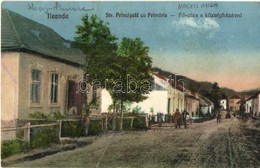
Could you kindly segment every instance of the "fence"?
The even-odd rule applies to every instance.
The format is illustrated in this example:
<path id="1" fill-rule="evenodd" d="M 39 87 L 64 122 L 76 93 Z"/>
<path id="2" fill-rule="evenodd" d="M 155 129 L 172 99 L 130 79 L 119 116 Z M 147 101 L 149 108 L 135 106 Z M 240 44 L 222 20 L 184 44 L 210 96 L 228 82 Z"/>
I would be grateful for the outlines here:
<path id="1" fill-rule="evenodd" d="M 19 130 L 24 130 L 23 133 L 23 139 L 17 138 L 23 141 L 26 141 L 30 146 L 31 138 L 31 128 L 48 127 L 57 127 L 57 136 L 59 141 L 69 139 L 69 137 L 62 137 L 62 123 L 65 122 L 71 121 L 78 122 L 83 120 L 81 119 L 65 119 L 63 120 L 58 120 L 54 123 L 44 124 L 37 124 L 33 125 L 32 126 L 31 121 L 48 121 L 46 120 L 29 120 L 24 126 L 12 128 L 2 128 L 1 130 L 2 134 L 4 132 L 11 132 Z M 97 118 L 92 118 L 89 120 L 94 120 Z M 102 130 L 104 129 L 103 125 L 103 121 L 102 123 Z M 104 120 L 100 120 L 102 121 Z"/>
<path id="2" fill-rule="evenodd" d="M 170 115 L 161 113 L 156 113 L 158 114 L 151 116 L 150 114 L 148 118 L 149 118 L 149 121 L 154 121 L 156 123 L 162 122 L 167 123 L 171 123 L 173 120 L 173 115 Z"/>
<path id="3" fill-rule="evenodd" d="M 6 132 L 10 131 L 13 132 L 19 130 L 24 130 L 23 133 L 23 139 L 20 139 L 29 143 L 27 144 L 30 144 L 31 140 L 31 128 L 48 127 L 57 127 L 57 136 L 59 141 L 67 139 L 69 139 L 69 137 L 62 137 L 62 128 L 63 122 L 67 122 L 72 121 L 77 122 L 82 121 L 82 118 L 78 118 L 76 119 L 68 119 L 58 120 L 54 122 L 56 123 L 41 124 L 37 124 L 33 125 L 32 126 L 31 121 L 40 121 L 38 120 L 31 120 L 27 122 L 24 126 L 12 128 L 3 128 L 2 127 L 1 132 Z M 108 116 L 110 115 L 104 114 L 100 115 L 93 115 L 90 117 L 90 121 L 100 120 L 101 122 L 100 126 L 103 131 L 107 131 L 109 126 L 109 120 L 112 120 L 112 118 Z M 125 119 L 129 119 L 131 120 L 130 124 L 130 128 L 132 128 L 134 123 L 134 119 L 138 117 L 132 116 L 127 116 L 123 118 Z M 145 125 L 148 129 L 148 121 L 149 123 L 148 115 L 143 115 L 144 118 L 145 116 Z M 47 120 L 43 120 L 41 121 L 45 121 Z"/>
<path id="4" fill-rule="evenodd" d="M 149 119 L 148 114 L 143 114 L 135 116 L 131 116 L 134 114 L 130 113 L 123 113 L 123 126 L 125 121 L 126 122 L 127 119 L 131 120 L 130 121 L 130 128 L 131 130 L 134 126 L 134 119 L 138 119 L 138 117 L 144 117 L 144 123 L 145 123 L 144 125 L 147 129 L 149 126 Z M 105 120 L 101 122 L 105 124 L 104 125 L 105 130 L 109 130 L 107 129 L 112 128 L 112 123 L 114 118 L 113 113 L 110 113 L 110 115 L 106 114 L 102 114 L 102 118 Z M 117 121 L 121 118 L 119 115 L 116 115 L 115 118 L 116 122 Z M 117 124 L 119 124 L 118 122 Z"/>
<path id="5" fill-rule="evenodd" d="M 29 146 L 30 145 L 31 137 L 30 135 L 31 133 L 30 129 L 32 128 L 43 127 L 51 127 L 60 125 L 61 122 L 57 123 L 45 124 L 31 125 L 31 123 L 29 122 L 25 124 L 26 125 L 22 127 L 10 128 L 5 128 L 1 129 L 1 132 L 12 131 L 20 130 L 24 130 L 24 137 L 23 135 L 24 139 L 23 140 L 27 142 L 28 142 Z M 59 134 L 59 139 L 61 138 L 60 135 L 61 135 L 61 131 L 60 130 L 62 129 L 58 129 L 59 131 L 58 136 Z"/>

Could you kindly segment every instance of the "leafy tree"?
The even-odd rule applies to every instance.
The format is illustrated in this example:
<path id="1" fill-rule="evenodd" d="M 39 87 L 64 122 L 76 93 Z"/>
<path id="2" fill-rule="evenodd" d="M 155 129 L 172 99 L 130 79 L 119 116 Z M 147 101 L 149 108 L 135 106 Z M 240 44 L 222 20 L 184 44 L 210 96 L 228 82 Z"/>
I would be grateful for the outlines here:
<path id="1" fill-rule="evenodd" d="M 90 17 L 87 15 L 82 18 L 83 25 L 78 25 L 76 33 L 77 35 L 75 38 L 76 43 L 84 53 L 86 57 L 86 65 L 85 70 L 89 77 L 88 81 L 91 82 L 95 79 L 102 81 L 109 78 L 113 73 L 113 69 L 111 63 L 114 59 L 116 54 L 117 46 L 116 42 L 117 38 L 111 34 L 108 23 L 101 20 L 95 15 L 93 15 Z M 102 84 L 104 87 L 104 82 Z"/>
<path id="2" fill-rule="evenodd" d="M 121 115 L 120 126 L 120 130 L 122 130 L 123 124 L 123 102 L 130 101 L 139 102 L 144 100 L 148 97 L 144 96 L 151 91 L 151 87 L 153 84 L 153 79 L 150 73 L 151 72 L 152 60 L 148 53 L 149 53 L 149 49 L 140 38 L 131 39 L 129 38 L 123 38 L 121 42 L 117 51 L 117 60 L 118 60 L 116 65 L 118 70 L 116 75 L 118 80 L 114 81 L 113 96 L 119 98 L 121 105 L 121 109 L 120 111 Z"/>
<path id="3" fill-rule="evenodd" d="M 219 83 L 214 82 L 214 85 L 213 83 L 211 91 L 210 96 L 211 101 L 214 103 L 214 107 L 217 111 L 218 110 L 221 108 L 220 101 L 222 96 L 219 85 L 217 84 Z"/>
<path id="4" fill-rule="evenodd" d="M 134 108 L 133 106 L 132 112 L 135 113 L 141 113 L 142 112 L 142 108 L 139 106 L 135 106 Z"/>
<path id="5" fill-rule="evenodd" d="M 115 116 L 116 102 L 120 101 L 121 120 L 120 129 L 122 129 L 123 109 L 123 102 L 128 101 L 133 101 L 138 102 L 143 100 L 147 97 L 143 96 L 150 91 L 153 79 L 149 72 L 150 72 L 152 62 L 151 57 L 148 56 L 149 49 L 143 43 L 140 38 L 133 39 L 127 38 L 123 38 L 118 48 L 116 41 L 116 37 L 112 35 L 109 29 L 108 24 L 99 19 L 95 14 L 90 17 L 87 15 L 82 18 L 83 25 L 76 26 L 77 30 L 75 40 L 77 45 L 81 48 L 86 57 L 86 63 L 85 70 L 87 83 L 95 86 L 95 80 L 104 81 L 97 84 L 100 87 L 106 87 L 112 97 L 114 106 L 113 110 Z M 86 96 L 85 115 L 86 113 L 86 135 L 88 130 L 90 109 Z M 106 79 L 111 79 L 113 80 L 106 81 Z"/>
<path id="6" fill-rule="evenodd" d="M 115 58 L 117 48 L 117 44 L 116 42 L 117 38 L 113 35 L 111 33 L 109 28 L 109 24 L 102 21 L 95 15 L 90 16 L 86 15 L 82 19 L 82 25 L 76 26 L 76 35 L 75 40 L 76 44 L 82 51 L 85 55 L 86 60 L 85 65 L 85 79 L 88 84 L 86 87 L 92 86 L 94 90 L 101 89 L 97 87 L 105 87 L 105 82 L 101 82 L 113 76 L 113 68 L 111 64 Z M 86 134 L 88 134 L 89 118 L 91 111 L 90 107 L 91 101 L 89 104 L 85 93 L 85 118 Z"/>

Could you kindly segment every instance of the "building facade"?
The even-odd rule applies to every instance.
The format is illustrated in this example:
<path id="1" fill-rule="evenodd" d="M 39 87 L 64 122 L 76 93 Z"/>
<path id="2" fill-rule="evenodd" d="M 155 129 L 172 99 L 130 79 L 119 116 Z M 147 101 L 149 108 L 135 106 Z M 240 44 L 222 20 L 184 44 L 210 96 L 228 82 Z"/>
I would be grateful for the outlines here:
<path id="1" fill-rule="evenodd" d="M 173 84 L 169 82 L 167 78 L 161 75 L 157 74 L 153 74 L 154 81 L 154 85 L 153 90 L 149 93 L 145 95 L 148 98 L 143 101 L 138 103 L 134 102 L 131 104 L 131 108 L 139 107 L 142 112 L 152 115 L 156 115 L 158 113 L 169 114 L 173 115 L 172 114 L 178 109 L 181 111 L 185 110 L 184 109 L 184 94 L 181 88 L 175 89 L 174 85 Z M 109 95 L 108 91 L 103 89 L 102 91 L 101 102 L 102 112 L 108 112 L 108 108 L 113 102 L 110 95 Z"/>
<path id="2" fill-rule="evenodd" d="M 227 99 L 221 99 L 220 102 L 221 107 L 223 110 L 227 110 Z"/>
<path id="3" fill-rule="evenodd" d="M 186 93 L 185 96 L 185 109 L 189 114 L 190 117 L 194 117 L 198 115 L 199 109 L 199 102 L 200 102 L 198 98 L 195 96 L 191 94 Z"/>
<path id="4" fill-rule="evenodd" d="M 206 114 L 212 114 L 214 107 L 214 103 L 210 101 L 210 100 L 205 97 L 201 97 L 199 98 L 200 100 L 200 109 L 201 113 L 205 115 Z"/>
<path id="5" fill-rule="evenodd" d="M 245 105 L 246 113 L 249 113 L 254 116 L 259 117 L 260 117 L 260 92 L 257 92 L 257 93 L 249 97 L 246 101 Z"/>
<path id="6" fill-rule="evenodd" d="M 2 105 L 1 107 L 2 127 L 16 127 L 17 121 L 29 119 L 29 113 L 40 112 L 48 114 L 55 112 L 59 112 L 63 114 L 79 115 L 83 113 L 86 95 L 88 95 L 90 100 L 99 98 L 92 89 L 88 94 L 80 89 L 79 81 L 84 80 L 84 72 L 83 68 L 85 64 L 85 58 L 82 52 L 71 45 L 71 43 L 65 40 L 50 28 L 39 23 L 26 18 L 18 14 L 2 8 L 1 29 L 2 27 L 1 44 L 1 71 L 2 83 L 1 87 L 2 93 Z M 101 111 L 97 108 L 92 111 L 97 113 Z"/>
<path id="7" fill-rule="evenodd" d="M 15 123 L 16 119 L 23 120 L 28 118 L 29 113 L 38 112 L 42 112 L 46 113 L 59 111 L 64 114 L 73 108 L 75 109 L 74 113 L 79 113 L 82 109 L 81 107 L 84 102 L 79 102 L 83 100 L 82 94 L 78 90 L 78 83 L 83 77 L 84 71 L 79 67 L 71 65 L 41 57 L 39 54 L 25 52 L 2 52 L 2 69 L 1 73 L 2 77 L 2 120 L 11 120 Z"/>
<path id="8" fill-rule="evenodd" d="M 229 105 L 229 110 L 234 111 L 235 112 L 240 110 L 240 103 L 238 102 L 241 102 L 241 98 L 237 95 L 234 95 L 230 97 L 228 101 Z"/>

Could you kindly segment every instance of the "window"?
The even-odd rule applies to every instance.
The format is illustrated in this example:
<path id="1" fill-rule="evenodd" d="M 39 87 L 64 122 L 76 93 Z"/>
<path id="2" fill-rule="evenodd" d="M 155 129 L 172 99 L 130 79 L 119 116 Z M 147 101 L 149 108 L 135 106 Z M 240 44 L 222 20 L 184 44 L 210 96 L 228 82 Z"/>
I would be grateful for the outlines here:
<path id="1" fill-rule="evenodd" d="M 34 103 L 40 103 L 40 94 L 41 84 L 40 75 L 41 71 L 39 70 L 37 70 L 33 69 L 32 71 L 32 75 L 31 79 L 32 77 L 31 90 L 31 102 Z"/>
<path id="2" fill-rule="evenodd" d="M 58 74 L 56 73 L 52 73 L 51 76 L 51 96 L 50 94 L 51 98 L 51 103 L 53 104 L 58 103 Z"/>

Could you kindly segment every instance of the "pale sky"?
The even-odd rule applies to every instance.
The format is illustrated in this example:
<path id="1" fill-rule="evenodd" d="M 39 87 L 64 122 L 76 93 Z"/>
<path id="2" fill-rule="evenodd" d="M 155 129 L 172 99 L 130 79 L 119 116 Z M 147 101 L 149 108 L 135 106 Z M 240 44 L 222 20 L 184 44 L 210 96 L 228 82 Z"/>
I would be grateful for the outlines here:
<path id="1" fill-rule="evenodd" d="M 3 2 L 2 7 L 7 8 L 22 15 L 52 28 L 63 37 L 71 40 L 74 38 L 75 26 L 81 24 L 81 19 L 86 13 L 90 14 L 95 14 L 105 21 L 110 23 L 111 32 L 119 38 L 126 37 L 134 38 L 139 36 L 150 49 L 150 55 L 153 59 L 153 65 L 172 72 L 187 76 L 195 80 L 214 82 L 218 82 L 221 87 L 228 87 L 238 91 L 260 87 L 260 2 L 217 2 L 217 5 L 210 8 L 205 8 L 206 2 L 129 2 L 79 2 L 58 2 L 64 8 L 72 7 L 79 8 L 94 9 L 87 12 L 78 10 L 74 11 L 65 11 L 54 9 L 49 9 L 48 13 L 59 14 L 68 14 L 69 19 L 48 19 L 46 12 L 39 9 L 55 7 L 55 2 L 35 2 L 31 3 L 25 2 Z M 205 18 L 205 13 L 217 13 L 242 14 L 241 18 Z M 116 17 L 116 13 L 138 13 L 140 17 L 134 18 L 124 18 Z M 194 18 L 192 17 L 179 17 L 179 13 L 192 14 L 202 14 L 203 17 Z M 148 13 L 156 13 L 167 14 L 167 17 L 148 17 Z M 192 5 L 192 9 L 179 9 L 178 6 L 184 4 Z M 114 17 L 106 17 L 106 13 L 111 13 Z M 141 14 L 146 14 L 146 17 L 141 18 Z M 33 5 L 34 9 L 29 7 Z"/>

